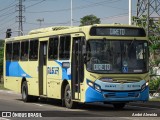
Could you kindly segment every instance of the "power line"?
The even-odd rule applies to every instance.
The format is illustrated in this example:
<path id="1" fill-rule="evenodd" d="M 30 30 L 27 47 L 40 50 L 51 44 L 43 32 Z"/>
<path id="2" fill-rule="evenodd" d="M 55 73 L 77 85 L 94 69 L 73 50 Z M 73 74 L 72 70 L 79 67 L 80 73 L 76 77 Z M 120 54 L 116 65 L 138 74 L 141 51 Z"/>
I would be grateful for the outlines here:
<path id="1" fill-rule="evenodd" d="M 121 14 L 109 16 L 107 17 L 102 17 L 100 18 L 101 20 L 106 19 L 114 19 L 119 17 L 123 17 L 128 15 L 128 13 L 121 13 Z M 73 19 L 74 23 L 79 23 L 81 21 L 77 20 L 74 19 L 74 21 Z M 135 11 L 135 13 L 136 13 L 136 12 Z"/>
<path id="2" fill-rule="evenodd" d="M 0 10 L 0 12 L 12 7 L 16 6 L 11 4 L 15 3 L 15 1 L 13 2 L 8 6 Z"/>
<path id="3" fill-rule="evenodd" d="M 127 16 L 129 14 L 127 13 L 121 13 L 121 14 L 109 16 L 107 17 L 102 17 L 100 18 L 101 20 L 106 19 L 112 19 L 120 17 Z M 44 25 L 58 24 L 69 24 L 70 21 L 66 22 L 56 23 L 44 23 Z M 26 24 L 39 25 L 38 23 L 25 22 Z M 79 23 L 81 21 L 73 19 L 74 24 L 75 23 Z"/>
<path id="4" fill-rule="evenodd" d="M 27 8 L 29 8 L 36 5 L 41 3 L 47 0 L 43 0 L 41 1 L 36 3 L 26 7 Z"/>
<path id="5" fill-rule="evenodd" d="M 9 28 L 13 29 L 17 29 L 19 27 L 17 26 L 13 26 L 14 24 L 11 25 L 5 28 L 5 30 Z M 6 31 L 2 31 L 4 32 L 0 32 L 0 35 L 5 35 Z"/>
<path id="6" fill-rule="evenodd" d="M 57 23 L 43 23 L 43 25 L 52 25 L 57 24 L 55 25 L 60 24 L 69 24 L 71 22 L 69 21 L 65 22 L 61 22 Z M 38 25 L 40 24 L 37 23 L 25 22 L 25 24 Z"/>
<path id="7" fill-rule="evenodd" d="M 12 18 L 7 21 L 4 21 L 4 22 L 0 24 L 0 26 L 4 26 L 2 25 L 6 24 L 14 19 L 15 17 Z"/>
<path id="8" fill-rule="evenodd" d="M 27 0 L 27 2 L 32 1 L 39 1 L 37 0 Z M 50 2 L 55 1 L 59 1 L 57 0 L 45 0 L 48 1 L 52 1 Z"/>
<path id="9" fill-rule="evenodd" d="M 17 12 L 12 12 L 6 15 L 8 16 L 4 17 L 6 18 L 0 19 L 0 21 L 3 21 L 10 17 L 15 14 Z M 11 15 L 11 16 L 10 16 L 10 15 Z"/>
<path id="10" fill-rule="evenodd" d="M 81 9 L 85 9 L 86 8 L 98 6 L 103 5 L 106 3 L 109 4 L 109 3 L 113 3 L 121 0 L 115 0 L 111 2 L 109 2 L 106 0 L 104 1 L 98 2 L 86 5 L 75 7 L 73 7 L 73 10 Z M 32 12 L 30 11 L 25 13 L 40 13 L 53 12 L 61 12 L 68 11 L 71 9 L 69 8 L 64 8 L 66 9 L 53 10 L 43 11 Z"/>
<path id="11" fill-rule="evenodd" d="M 106 7 L 106 6 L 112 8 L 124 10 L 129 10 L 127 9 L 118 7 L 105 5 L 105 6 L 104 5 L 103 3 L 102 6 Z M 93 2 L 86 0 L 82 0 L 89 3 L 95 3 Z M 120 1 L 122 0 L 118 0 Z M 116 0 L 116 2 L 117 2 L 117 1 Z M 133 10 L 132 9 L 132 11 L 133 11 Z"/>
<path id="12" fill-rule="evenodd" d="M 13 12 L 9 12 L 11 13 L 6 14 L 7 12 L 3 14 L 0 15 L 0 17 L 8 16 L 9 15 L 15 13 L 15 11 Z"/>
<path id="13" fill-rule="evenodd" d="M 7 14 L 5 13 L 12 11 L 13 11 L 13 8 L 15 12 L 15 8 L 12 7 L 11 7 L 9 8 L 8 9 L 8 10 L 1 14 L 0 17 L 6 16 Z M 14 7 L 17 5 L 18 4 L 14 4 Z"/>
<path id="14" fill-rule="evenodd" d="M 6 30 L 6 29 L 10 27 L 10 28 L 14 25 L 18 26 L 14 23 L 13 23 L 11 24 L 6 27 L 1 28 L 0 31 Z"/>

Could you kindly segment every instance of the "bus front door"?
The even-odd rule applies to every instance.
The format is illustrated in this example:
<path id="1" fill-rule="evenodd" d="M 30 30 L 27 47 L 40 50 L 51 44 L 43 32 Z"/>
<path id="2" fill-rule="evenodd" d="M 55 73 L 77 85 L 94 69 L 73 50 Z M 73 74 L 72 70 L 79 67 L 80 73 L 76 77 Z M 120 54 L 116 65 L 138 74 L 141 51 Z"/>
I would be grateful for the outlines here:
<path id="1" fill-rule="evenodd" d="M 47 94 L 47 65 L 46 67 L 47 63 L 47 41 L 40 41 L 39 54 L 39 95 L 43 95 L 46 96 Z"/>
<path id="2" fill-rule="evenodd" d="M 73 37 L 72 55 L 71 73 L 72 74 L 71 81 L 72 95 L 72 99 L 79 100 L 80 98 L 80 87 L 81 87 L 80 85 L 83 80 L 84 72 L 83 68 L 84 66 L 83 62 L 82 49 L 83 42 L 81 41 L 83 41 L 83 37 Z"/>

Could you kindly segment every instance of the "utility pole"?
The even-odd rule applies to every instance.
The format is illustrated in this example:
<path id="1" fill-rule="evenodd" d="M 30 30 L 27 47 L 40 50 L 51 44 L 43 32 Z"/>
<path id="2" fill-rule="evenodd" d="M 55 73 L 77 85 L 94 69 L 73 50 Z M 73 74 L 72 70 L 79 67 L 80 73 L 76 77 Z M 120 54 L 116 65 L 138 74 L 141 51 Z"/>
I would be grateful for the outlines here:
<path id="1" fill-rule="evenodd" d="M 71 1 L 71 26 L 73 26 L 73 13 L 72 8 L 73 10 L 72 6 L 73 6 L 72 0 Z"/>
<path id="2" fill-rule="evenodd" d="M 42 19 L 37 19 L 37 20 L 40 24 L 39 28 L 40 26 L 41 28 L 42 22 L 44 22 L 44 18 Z"/>
<path id="3" fill-rule="evenodd" d="M 23 32 L 23 22 L 25 22 L 25 16 L 23 16 L 23 12 L 25 11 L 25 6 L 21 3 L 25 0 L 19 0 L 19 4 L 17 5 L 16 6 L 16 11 L 20 12 L 19 13 L 19 16 L 16 16 L 16 22 L 20 23 L 19 24 L 19 27 L 18 32 L 19 30 L 18 35 L 20 36 L 24 34 L 22 34 Z"/>
<path id="4" fill-rule="evenodd" d="M 132 2 L 133 1 L 129 0 L 129 25 L 132 25 Z"/>

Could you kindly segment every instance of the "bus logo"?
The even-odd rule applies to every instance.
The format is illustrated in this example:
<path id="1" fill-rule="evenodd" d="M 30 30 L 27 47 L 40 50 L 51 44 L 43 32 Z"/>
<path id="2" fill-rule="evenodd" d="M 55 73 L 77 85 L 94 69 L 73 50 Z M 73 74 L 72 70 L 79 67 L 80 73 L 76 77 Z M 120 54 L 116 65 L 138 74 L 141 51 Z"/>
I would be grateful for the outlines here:
<path id="1" fill-rule="evenodd" d="M 57 74 L 58 76 L 59 72 L 59 67 L 48 67 L 48 74 Z"/>

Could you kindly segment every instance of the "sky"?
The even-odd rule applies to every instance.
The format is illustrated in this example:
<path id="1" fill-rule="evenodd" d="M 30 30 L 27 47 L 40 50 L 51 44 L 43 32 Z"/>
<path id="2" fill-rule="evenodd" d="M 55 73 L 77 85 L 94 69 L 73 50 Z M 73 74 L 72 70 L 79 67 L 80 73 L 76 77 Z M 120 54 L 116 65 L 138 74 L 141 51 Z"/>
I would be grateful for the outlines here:
<path id="1" fill-rule="evenodd" d="M 29 31 L 34 29 L 47 27 L 54 26 L 70 26 L 71 22 L 70 23 L 71 17 L 71 0 L 24 0 L 23 2 L 24 8 L 23 15 L 25 18 L 23 24 L 23 33 L 26 35 Z M 101 23 L 108 24 L 117 23 L 128 24 L 128 8 L 129 0 L 72 0 L 73 4 L 73 26 L 79 26 L 80 24 L 80 19 L 85 16 L 88 15 L 92 14 L 100 18 L 101 22 Z M 19 15 L 18 11 L 18 6 L 19 0 L 0 0 L 0 39 L 4 39 L 5 37 L 5 33 L 8 28 L 12 28 L 12 36 L 16 36 L 18 35 L 17 31 L 19 26 L 18 19 L 19 18 L 15 17 Z M 132 15 L 136 16 L 136 8 L 137 0 L 132 0 Z M 43 19 L 45 20 L 41 22 L 41 27 L 40 25 L 40 21 L 39 23 L 38 19 Z"/>

